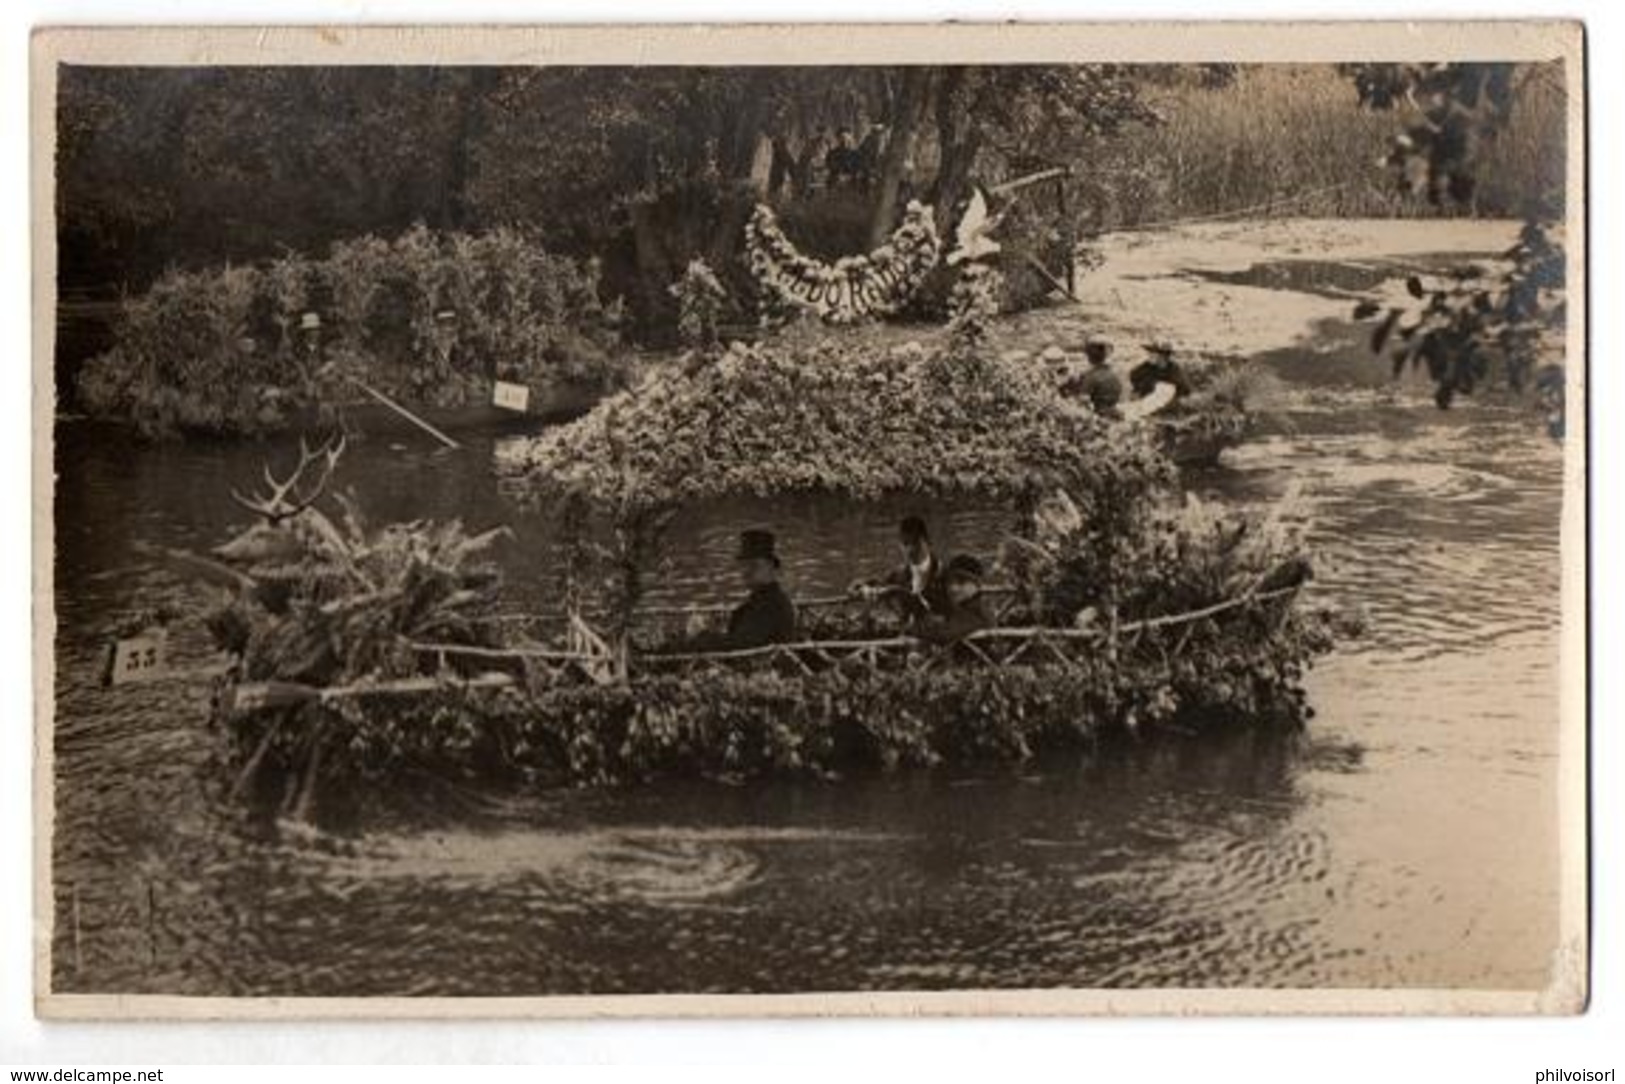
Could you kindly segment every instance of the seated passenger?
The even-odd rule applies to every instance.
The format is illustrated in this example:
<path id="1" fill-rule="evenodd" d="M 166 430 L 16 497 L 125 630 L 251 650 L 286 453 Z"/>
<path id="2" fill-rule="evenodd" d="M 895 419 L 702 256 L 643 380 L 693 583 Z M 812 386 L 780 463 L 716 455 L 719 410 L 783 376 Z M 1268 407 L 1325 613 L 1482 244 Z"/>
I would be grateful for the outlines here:
<path id="1" fill-rule="evenodd" d="M 731 613 L 726 634 L 719 646 L 734 650 L 758 647 L 793 640 L 796 630 L 797 619 L 794 604 L 779 582 L 780 561 L 776 553 L 774 533 L 766 530 L 746 530 L 741 533 L 737 561 L 744 581 L 749 590 L 747 597 Z"/>
<path id="2" fill-rule="evenodd" d="M 1146 343 L 1147 359 L 1131 369 L 1129 375 L 1130 386 L 1135 398 L 1143 398 L 1151 394 L 1159 383 L 1169 384 L 1174 390 L 1174 400 L 1189 394 L 1191 389 L 1187 378 L 1173 357 L 1173 347 L 1165 341 Z"/>
<path id="3" fill-rule="evenodd" d="M 937 643 L 952 643 L 978 630 L 991 627 L 993 622 L 981 592 L 984 569 L 981 561 L 972 555 L 960 554 L 951 559 L 943 573 L 948 605 L 944 613 L 929 615 L 917 624 L 915 631 L 921 638 Z"/>
<path id="4" fill-rule="evenodd" d="M 851 593 L 866 599 L 884 601 L 896 606 L 905 620 L 913 621 L 932 613 L 946 613 L 947 599 L 940 568 L 931 545 L 926 524 L 920 517 L 910 515 L 899 523 L 898 541 L 903 564 L 879 580 L 855 582 L 850 589 Z"/>
<path id="5" fill-rule="evenodd" d="M 1111 347 L 1105 340 L 1091 336 L 1082 345 L 1089 367 L 1082 375 L 1070 380 L 1062 389 L 1065 394 L 1078 398 L 1086 398 L 1095 413 L 1114 419 L 1120 417 L 1118 405 L 1123 397 L 1122 381 L 1108 364 Z"/>

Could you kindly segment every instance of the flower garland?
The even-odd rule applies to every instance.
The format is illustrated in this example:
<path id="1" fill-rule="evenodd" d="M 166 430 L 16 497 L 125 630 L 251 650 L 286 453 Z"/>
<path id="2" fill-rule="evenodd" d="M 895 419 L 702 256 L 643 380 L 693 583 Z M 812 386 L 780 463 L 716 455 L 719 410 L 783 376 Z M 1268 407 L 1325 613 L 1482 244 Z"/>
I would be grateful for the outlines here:
<path id="1" fill-rule="evenodd" d="M 915 201 L 909 202 L 902 223 L 885 244 L 866 255 L 845 257 L 829 265 L 801 253 L 782 231 L 771 208 L 758 204 L 746 228 L 747 264 L 765 291 L 783 302 L 812 311 L 829 323 L 850 324 L 866 317 L 896 312 L 915 294 L 938 261 L 942 249 L 931 209 Z"/>

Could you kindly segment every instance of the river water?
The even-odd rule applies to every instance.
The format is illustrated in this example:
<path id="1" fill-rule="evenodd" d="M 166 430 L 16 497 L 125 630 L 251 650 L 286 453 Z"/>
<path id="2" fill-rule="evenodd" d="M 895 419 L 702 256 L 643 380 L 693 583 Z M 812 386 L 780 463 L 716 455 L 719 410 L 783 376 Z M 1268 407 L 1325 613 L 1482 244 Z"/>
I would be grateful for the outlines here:
<path id="1" fill-rule="evenodd" d="M 242 521 L 223 493 L 254 485 L 262 459 L 288 456 L 283 445 L 138 446 L 77 422 L 59 425 L 54 989 L 60 991 L 252 995 L 479 994 L 1159 986 L 1544 987 L 1556 934 L 1560 451 L 1529 414 L 1479 405 L 1441 414 L 1417 387 L 1391 387 L 1364 368 L 1286 351 L 1270 359 L 1289 384 L 1277 425 L 1189 483 L 1203 494 L 1244 504 L 1288 496 L 1311 521 L 1323 597 L 1365 609 L 1369 632 L 1320 664 L 1309 687 L 1318 714 L 1302 737 L 1169 740 L 1110 750 L 1085 763 L 969 778 L 911 775 L 828 783 L 672 784 L 512 798 L 426 785 L 415 817 L 338 838 L 289 829 L 269 840 L 212 798 L 205 684 L 175 680 L 106 691 L 96 682 L 108 636 L 145 607 L 197 608 L 197 590 L 151 564 L 134 542 L 204 548 Z M 807 501 L 717 508 L 687 524 L 663 586 L 664 600 L 724 600 L 732 594 L 727 556 L 738 527 L 766 523 L 780 530 L 793 589 L 820 594 L 888 561 L 891 526 L 902 509 Z M 472 529 L 509 522 L 519 536 L 502 554 L 517 609 L 537 601 L 547 579 L 546 527 L 500 500 L 489 472 L 492 437 L 437 454 L 422 439 L 397 433 L 354 446 L 342 470 L 379 519 L 459 514 Z M 986 546 L 1000 525 L 995 512 L 932 510 L 944 550 Z M 174 636 L 177 667 L 203 661 L 202 632 L 183 620 Z"/>

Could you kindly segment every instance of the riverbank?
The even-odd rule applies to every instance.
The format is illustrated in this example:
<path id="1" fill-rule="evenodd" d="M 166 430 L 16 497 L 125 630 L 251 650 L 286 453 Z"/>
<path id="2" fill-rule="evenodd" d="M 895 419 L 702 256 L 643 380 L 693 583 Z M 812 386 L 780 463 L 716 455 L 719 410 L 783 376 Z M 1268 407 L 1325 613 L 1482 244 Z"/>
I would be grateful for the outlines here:
<path id="1" fill-rule="evenodd" d="M 1405 295 L 1405 275 L 1492 260 L 1515 242 L 1519 223 L 1510 220 L 1316 219 L 1273 219 L 1206 222 L 1105 234 L 1085 246 L 1099 258 L 1099 266 L 1078 279 L 1078 303 L 1054 306 L 1010 319 L 1000 340 L 1027 348 L 1067 332 L 1088 331 L 1129 346 L 1155 339 L 1166 340 L 1182 354 L 1211 357 L 1248 357 L 1283 349 L 1324 350 L 1320 329 L 1329 322 L 1349 322 L 1353 306 L 1362 299 L 1397 300 Z"/>
<path id="2" fill-rule="evenodd" d="M 1354 335 L 1328 342 L 1325 327 L 1347 323 L 1354 304 L 1362 300 L 1396 301 L 1404 297 L 1405 275 L 1491 261 L 1513 243 L 1518 224 L 1504 220 L 1440 219 L 1285 219 L 1202 222 L 1105 234 L 1086 245 L 1097 267 L 1079 276 L 1076 302 L 1054 297 L 1044 307 L 998 320 L 993 330 L 995 348 L 1037 355 L 1046 347 L 1096 333 L 1118 344 L 1114 364 L 1124 371 L 1140 359 L 1139 344 L 1151 339 L 1168 340 L 1186 361 L 1253 358 L 1279 351 L 1348 352 Z M 614 379 L 533 379 L 529 409 L 508 417 L 492 405 L 493 381 L 461 374 L 457 393 L 440 405 L 411 391 L 418 377 L 395 373 L 382 384 L 442 429 L 466 431 L 510 424 L 518 417 L 560 418 L 584 412 L 623 379 L 642 380 L 677 361 L 672 354 L 638 354 L 622 346 L 605 355 L 600 367 Z M 182 430 L 213 427 L 221 435 L 295 429 L 315 408 L 314 402 L 295 409 L 288 393 L 256 391 L 243 400 L 257 380 L 274 389 L 276 379 L 244 376 L 226 413 L 189 405 L 179 389 L 163 393 L 166 403 L 146 424 L 134 413 L 127 420 L 161 430 L 175 418 L 192 419 Z M 848 344 L 882 349 L 910 341 L 938 343 L 947 333 L 938 325 L 891 323 L 838 332 Z M 120 417 L 120 403 L 136 409 L 127 378 L 101 398 L 103 417 Z M 215 336 L 221 349 L 240 350 L 235 334 Z M 1371 374 L 1387 371 L 1379 359 L 1370 359 Z M 252 371 L 263 369 L 263 359 L 253 359 Z"/>

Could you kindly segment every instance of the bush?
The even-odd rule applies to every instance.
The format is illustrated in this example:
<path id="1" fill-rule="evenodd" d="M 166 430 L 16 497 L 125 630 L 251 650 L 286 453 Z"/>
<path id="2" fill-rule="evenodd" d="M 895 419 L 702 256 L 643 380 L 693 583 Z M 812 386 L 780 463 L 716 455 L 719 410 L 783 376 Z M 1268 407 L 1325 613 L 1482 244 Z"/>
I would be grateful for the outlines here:
<path id="1" fill-rule="evenodd" d="M 264 265 L 169 273 L 125 307 L 115 348 L 87 362 L 77 387 L 84 407 L 93 415 L 132 422 L 154 437 L 180 431 L 253 433 L 284 427 L 295 410 L 332 405 L 355 394 L 344 378 L 354 377 L 408 403 L 458 407 L 488 401 L 493 379 L 543 387 L 557 382 L 618 386 L 626 374 L 616 357 L 618 315 L 599 300 L 596 265 L 546 253 L 520 232 L 503 228 L 482 234 L 436 233 L 420 226 L 389 242 L 370 235 L 335 244 L 322 261 L 291 255 Z M 320 358 L 313 358 L 299 326 L 308 312 L 320 318 Z"/>
<path id="2" fill-rule="evenodd" d="M 134 422 L 144 433 L 155 434 L 181 429 L 254 431 L 278 426 L 285 416 L 286 398 L 273 390 L 295 388 L 300 380 L 291 343 L 284 338 L 267 336 L 261 328 L 271 283 L 265 273 L 249 267 L 229 267 L 213 273 L 172 272 L 160 279 L 148 293 L 125 304 L 116 346 L 88 362 L 80 377 L 79 392 L 82 403 L 91 414 Z"/>

